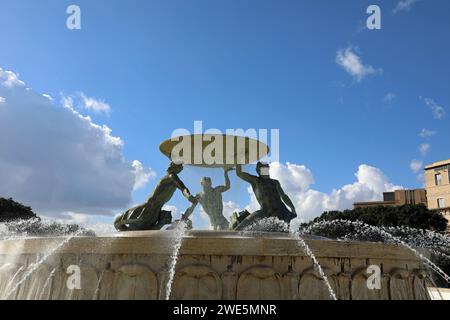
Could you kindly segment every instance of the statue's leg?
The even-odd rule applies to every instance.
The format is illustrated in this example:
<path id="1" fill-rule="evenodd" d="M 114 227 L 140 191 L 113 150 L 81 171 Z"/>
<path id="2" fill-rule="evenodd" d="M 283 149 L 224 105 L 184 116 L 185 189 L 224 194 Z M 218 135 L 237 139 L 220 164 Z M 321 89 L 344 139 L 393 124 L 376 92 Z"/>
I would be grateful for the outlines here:
<path id="1" fill-rule="evenodd" d="M 161 210 L 160 212 L 159 219 L 153 230 L 159 230 L 164 227 L 164 226 L 172 223 L 172 216 L 171 211 L 169 211 Z"/>
<path id="2" fill-rule="evenodd" d="M 150 206 L 146 205 L 139 206 L 129 210 L 115 220 L 115 228 L 119 231 L 126 231 L 149 230 L 154 230 L 159 219 L 160 213 L 160 208 L 155 209 Z"/>
<path id="3" fill-rule="evenodd" d="M 283 209 L 285 210 L 279 210 L 278 213 L 277 217 L 278 219 L 283 221 L 289 224 L 291 221 L 297 217 L 298 216 L 294 214 L 286 208 Z"/>
<path id="4" fill-rule="evenodd" d="M 117 217 L 114 222 L 114 227 L 115 225 L 116 230 L 121 231 L 127 231 L 128 228 L 126 224 L 124 219 L 124 215 L 120 215 L 122 216 Z"/>
<path id="5" fill-rule="evenodd" d="M 243 211 L 238 213 L 236 212 L 233 213 L 230 219 L 229 228 L 227 229 L 234 230 L 235 230 L 238 225 L 246 218 L 249 216 L 250 216 L 250 212 L 249 212 L 246 210 Z"/>
<path id="6" fill-rule="evenodd" d="M 241 231 L 250 226 L 256 222 L 262 219 L 266 218 L 266 216 L 262 209 L 251 214 L 242 221 L 234 230 L 239 231 Z"/>
<path id="7" fill-rule="evenodd" d="M 230 223 L 226 218 L 222 216 L 218 224 L 217 225 L 217 230 L 228 230 L 229 228 Z"/>
<path id="8" fill-rule="evenodd" d="M 132 218 L 133 215 L 138 208 L 136 207 L 128 210 L 124 213 L 115 219 L 114 224 L 116 230 L 121 231 L 127 231 L 129 228 L 129 223 L 135 220 L 135 219 Z"/>

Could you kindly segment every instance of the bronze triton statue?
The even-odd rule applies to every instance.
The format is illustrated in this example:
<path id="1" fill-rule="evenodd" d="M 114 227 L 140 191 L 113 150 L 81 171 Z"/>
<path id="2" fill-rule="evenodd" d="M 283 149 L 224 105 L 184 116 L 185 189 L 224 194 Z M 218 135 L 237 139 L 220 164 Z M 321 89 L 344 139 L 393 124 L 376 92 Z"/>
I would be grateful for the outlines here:
<path id="1" fill-rule="evenodd" d="M 183 170 L 183 166 L 180 164 L 171 163 L 167 170 L 167 174 L 160 182 L 146 203 L 130 209 L 116 219 L 114 223 L 115 227 L 118 231 L 151 230 L 158 230 L 168 224 L 172 223 L 172 217 L 171 212 L 162 210 L 163 206 L 170 200 L 177 189 L 181 190 L 184 196 L 194 204 L 196 201 L 188 189 L 183 183 L 177 175 Z"/>
<path id="2" fill-rule="evenodd" d="M 231 168 L 224 169 L 225 185 L 219 186 L 213 188 L 212 185 L 211 178 L 205 177 L 202 179 L 201 184 L 203 188 L 203 192 L 199 193 L 194 197 L 196 201 L 192 205 L 185 213 L 181 219 L 188 219 L 199 202 L 201 204 L 205 212 L 208 216 L 210 220 L 211 225 L 214 230 L 227 230 L 229 227 L 229 223 L 227 219 L 223 216 L 223 205 L 222 194 L 230 189 L 230 180 L 228 174 L 229 171 L 234 170 Z"/>
<path id="3" fill-rule="evenodd" d="M 256 168 L 258 176 L 251 175 L 242 171 L 242 165 L 237 165 L 237 176 L 251 184 L 253 190 L 257 200 L 262 209 L 251 214 L 247 211 L 241 212 L 238 217 L 235 212 L 232 217 L 231 228 L 235 230 L 242 230 L 251 225 L 259 220 L 266 218 L 275 217 L 288 223 L 297 216 L 296 210 L 292 202 L 283 190 L 278 180 L 271 179 L 269 173 L 269 165 L 258 162 Z M 291 210 L 290 212 L 286 206 L 288 206 Z"/>

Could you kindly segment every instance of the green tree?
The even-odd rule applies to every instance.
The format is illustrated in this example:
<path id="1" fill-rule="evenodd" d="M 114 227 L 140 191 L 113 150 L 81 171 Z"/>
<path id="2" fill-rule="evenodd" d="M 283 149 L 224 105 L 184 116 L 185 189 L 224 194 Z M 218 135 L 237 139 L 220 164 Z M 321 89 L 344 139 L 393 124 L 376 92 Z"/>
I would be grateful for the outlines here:
<path id="1" fill-rule="evenodd" d="M 331 211 L 325 212 L 319 217 L 307 224 L 303 224 L 302 227 L 308 226 L 321 221 L 343 220 L 356 221 L 361 221 L 370 225 L 376 226 L 393 227 L 401 227 L 403 226 L 418 229 L 424 229 L 442 232 L 446 230 L 448 221 L 444 218 L 442 214 L 434 210 L 429 210 L 426 206 L 422 205 L 386 206 L 368 207 L 342 211 Z"/>
<path id="2" fill-rule="evenodd" d="M 11 198 L 7 199 L 3 198 L 0 198 L 0 222 L 8 222 L 16 220 L 27 220 L 37 218 L 36 214 L 32 210 L 31 208 L 24 205 L 15 201 Z"/>

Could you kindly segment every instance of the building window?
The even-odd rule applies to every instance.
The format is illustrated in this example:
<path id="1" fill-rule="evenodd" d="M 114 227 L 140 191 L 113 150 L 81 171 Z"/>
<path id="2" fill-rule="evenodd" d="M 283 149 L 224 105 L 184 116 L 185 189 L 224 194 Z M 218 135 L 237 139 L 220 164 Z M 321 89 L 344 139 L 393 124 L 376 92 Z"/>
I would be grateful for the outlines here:
<path id="1" fill-rule="evenodd" d="M 442 175 L 439 173 L 435 175 L 435 180 L 436 186 L 440 186 L 442 183 Z"/>
<path id="2" fill-rule="evenodd" d="M 438 199 L 437 200 L 438 204 L 438 208 L 445 208 L 445 200 L 444 198 L 440 198 Z"/>

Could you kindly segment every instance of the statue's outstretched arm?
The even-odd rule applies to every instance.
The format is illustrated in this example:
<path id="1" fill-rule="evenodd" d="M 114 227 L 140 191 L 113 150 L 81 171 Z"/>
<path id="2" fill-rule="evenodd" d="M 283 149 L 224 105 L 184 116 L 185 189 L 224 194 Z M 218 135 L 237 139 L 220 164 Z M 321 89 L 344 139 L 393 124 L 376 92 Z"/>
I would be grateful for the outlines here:
<path id="1" fill-rule="evenodd" d="M 242 171 L 242 165 L 237 165 L 236 168 L 236 173 L 238 177 L 239 177 L 245 181 L 249 183 L 253 183 L 256 179 L 257 177 Z"/>
<path id="2" fill-rule="evenodd" d="M 187 220 L 192 214 L 198 204 L 198 201 L 193 202 L 192 204 L 185 212 L 182 216 L 182 220 Z M 194 197 L 194 199 L 197 199 L 197 197 Z"/>
<path id="3" fill-rule="evenodd" d="M 173 181 L 174 181 L 177 188 L 181 190 L 185 198 L 189 200 L 192 203 L 196 202 L 195 201 L 195 199 L 191 194 L 189 190 L 184 184 L 178 176 L 179 175 L 171 174 L 170 176 Z"/>
<path id="4" fill-rule="evenodd" d="M 230 189 L 231 185 L 229 175 L 228 176 L 229 171 L 233 170 L 233 168 L 228 168 L 224 170 L 225 185 L 221 186 L 219 186 L 215 189 L 222 193 L 228 191 Z"/>
<path id="5" fill-rule="evenodd" d="M 296 214 L 296 210 L 294 205 L 289 197 L 284 191 L 281 186 L 281 185 L 278 180 L 277 183 L 277 189 L 280 196 L 284 203 L 290 208 L 292 213 L 295 214 Z"/>

